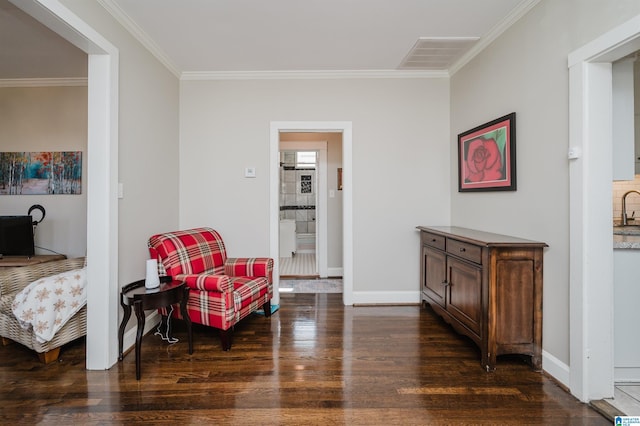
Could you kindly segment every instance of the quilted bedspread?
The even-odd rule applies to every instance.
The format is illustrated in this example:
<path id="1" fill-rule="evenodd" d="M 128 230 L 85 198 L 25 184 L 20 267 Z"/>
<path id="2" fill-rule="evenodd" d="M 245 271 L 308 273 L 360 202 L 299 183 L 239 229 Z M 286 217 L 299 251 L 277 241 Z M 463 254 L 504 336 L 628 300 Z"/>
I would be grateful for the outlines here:
<path id="1" fill-rule="evenodd" d="M 42 343 L 50 341 L 58 330 L 76 313 L 86 304 L 86 269 L 83 268 L 62 273 L 37 280 L 30 284 L 17 294 L 12 305 L 13 313 L 23 328 L 28 329 L 32 327 L 37 340 Z"/>

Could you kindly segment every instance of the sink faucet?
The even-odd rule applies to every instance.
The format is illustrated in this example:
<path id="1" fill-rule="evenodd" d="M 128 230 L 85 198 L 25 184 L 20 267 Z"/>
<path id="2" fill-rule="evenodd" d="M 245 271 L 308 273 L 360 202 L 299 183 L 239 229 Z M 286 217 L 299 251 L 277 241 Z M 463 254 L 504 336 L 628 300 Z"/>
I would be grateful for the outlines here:
<path id="1" fill-rule="evenodd" d="M 634 193 L 640 195 L 640 191 L 634 190 L 630 190 L 625 193 L 622 198 L 622 225 L 625 226 L 629 223 L 628 222 L 626 210 L 626 199 L 629 194 Z"/>

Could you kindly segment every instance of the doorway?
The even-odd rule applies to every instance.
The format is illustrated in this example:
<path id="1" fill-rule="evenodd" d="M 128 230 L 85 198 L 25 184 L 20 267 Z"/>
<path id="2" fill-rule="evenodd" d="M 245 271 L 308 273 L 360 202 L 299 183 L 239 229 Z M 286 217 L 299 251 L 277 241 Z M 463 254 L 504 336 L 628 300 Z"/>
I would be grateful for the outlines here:
<path id="1" fill-rule="evenodd" d="M 612 238 L 613 218 L 611 206 L 612 194 L 612 72 L 612 63 L 640 49 L 640 17 L 639 15 L 571 53 L 568 57 L 570 98 L 570 147 L 580 154 L 569 163 L 570 191 L 570 315 L 570 359 L 568 377 L 571 393 L 583 402 L 613 397 L 614 392 L 613 327 L 613 261 Z"/>
<path id="2" fill-rule="evenodd" d="M 88 106 L 87 225 L 87 306 L 86 369 L 91 370 L 103 370 L 109 368 L 117 362 L 118 349 L 116 343 L 118 320 L 118 284 L 117 280 L 118 262 L 117 249 L 118 245 L 117 184 L 118 157 L 117 153 L 118 141 L 118 49 L 110 43 L 83 21 L 56 0 L 38 0 L 31 2 L 15 2 L 16 6 L 89 55 L 88 65 Z"/>
<path id="3" fill-rule="evenodd" d="M 327 246 L 324 242 L 328 237 L 326 188 L 327 182 L 327 141 L 320 140 L 324 134 L 320 133 L 288 133 L 280 137 L 279 168 L 279 251 L 280 277 L 293 279 L 326 277 L 327 265 Z"/>
<path id="4" fill-rule="evenodd" d="M 270 257 L 276 259 L 274 267 L 274 292 L 273 303 L 279 303 L 280 274 L 279 245 L 280 206 L 279 199 L 280 190 L 279 167 L 280 139 L 286 140 L 288 135 L 292 133 L 310 134 L 325 133 L 339 133 L 342 137 L 342 171 L 341 175 L 342 183 L 342 204 L 339 214 L 342 220 L 341 255 L 340 253 L 343 296 L 343 304 L 348 305 L 353 305 L 353 291 L 352 270 L 353 266 L 352 191 L 352 177 L 351 172 L 352 160 L 352 124 L 348 122 L 272 122 L 270 130 Z M 326 205 L 322 200 L 327 200 L 328 187 L 320 181 L 318 191 L 319 202 L 316 209 L 317 245 L 317 254 L 328 253 L 327 244 L 327 238 L 322 238 L 322 233 L 326 231 Z M 322 262 L 319 262 L 319 275 L 323 276 Z M 334 273 L 328 266 L 326 274 Z"/>

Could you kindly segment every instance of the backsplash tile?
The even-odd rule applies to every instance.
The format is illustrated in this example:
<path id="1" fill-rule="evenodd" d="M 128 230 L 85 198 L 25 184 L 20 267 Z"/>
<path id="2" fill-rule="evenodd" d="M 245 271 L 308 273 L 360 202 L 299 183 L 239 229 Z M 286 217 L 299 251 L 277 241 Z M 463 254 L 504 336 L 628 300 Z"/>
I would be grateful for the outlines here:
<path id="1" fill-rule="evenodd" d="M 636 190 L 640 191 L 640 175 L 636 175 L 634 181 L 619 181 L 613 182 L 613 198 L 612 202 L 613 208 L 613 218 L 616 223 L 621 221 L 622 213 L 622 198 L 625 193 L 630 190 Z M 635 216 L 640 223 L 640 194 L 628 194 L 626 201 L 627 216 L 630 218 L 635 211 Z"/>

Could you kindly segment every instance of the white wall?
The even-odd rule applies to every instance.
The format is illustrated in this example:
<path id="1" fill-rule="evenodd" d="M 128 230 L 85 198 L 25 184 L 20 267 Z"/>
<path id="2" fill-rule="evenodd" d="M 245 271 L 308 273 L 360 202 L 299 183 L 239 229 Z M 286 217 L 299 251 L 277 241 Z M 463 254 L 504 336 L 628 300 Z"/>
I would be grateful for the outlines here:
<path id="1" fill-rule="evenodd" d="M 0 195 L 0 215 L 26 215 L 30 206 L 40 203 L 45 209 L 47 217 L 36 227 L 35 238 L 36 250 L 36 254 L 52 254 L 50 250 L 72 257 L 84 256 L 86 252 L 86 228 L 87 196 L 86 192 L 87 160 L 87 87 L 0 87 L 0 151 L 11 152 L 68 151 L 82 151 L 82 193 L 73 195 Z M 33 213 L 34 220 L 40 220 L 41 214 L 37 211 Z"/>
<path id="2" fill-rule="evenodd" d="M 168 70 L 109 14 L 96 2 L 88 2 L 81 0 L 62 0 L 61 2 L 119 49 L 119 168 L 119 180 L 124 186 L 124 198 L 119 200 L 119 280 L 122 285 L 135 280 L 144 278 L 145 261 L 148 257 L 146 242 L 151 234 L 176 228 L 178 223 L 178 208 L 176 204 L 178 187 L 178 124 L 179 86 L 177 77 Z"/>
<path id="3" fill-rule="evenodd" d="M 269 251 L 269 134 L 270 121 L 349 121 L 353 123 L 353 189 L 354 291 L 366 292 L 387 291 L 415 291 L 417 300 L 419 289 L 419 239 L 415 226 L 445 224 L 449 222 L 449 164 L 443 160 L 449 157 L 448 120 L 449 89 L 447 79 L 363 79 L 347 80 L 182 81 L 180 97 L 180 224 L 181 228 L 204 225 L 220 229 L 230 256 L 268 255 Z M 249 166 L 257 168 L 256 179 L 243 178 L 243 169 Z"/>
<path id="4" fill-rule="evenodd" d="M 565 364 L 569 363 L 569 218 L 568 115 L 568 78 L 567 57 L 570 52 L 615 26 L 640 13 L 640 2 L 633 0 L 611 2 L 606 0 L 568 1 L 543 0 L 477 57 L 454 75 L 451 80 L 451 181 L 454 188 L 457 183 L 457 153 L 455 149 L 456 134 L 513 111 L 517 112 L 517 192 L 460 194 L 452 190 L 452 223 L 546 242 L 550 246 L 544 253 L 543 349 Z"/>
<path id="5" fill-rule="evenodd" d="M 118 200 L 118 282 L 120 286 L 145 277 L 145 262 L 149 255 L 146 244 L 148 237 L 154 233 L 176 228 L 178 223 L 178 208 L 176 202 L 178 198 L 178 123 L 179 89 L 178 78 L 165 67 L 110 15 L 98 2 L 79 0 L 59 0 L 88 25 L 118 49 L 118 83 L 118 181 L 123 184 L 124 198 Z M 113 298 L 108 311 L 118 311 L 117 298 Z M 125 347 L 132 341 L 126 334 Z"/>

